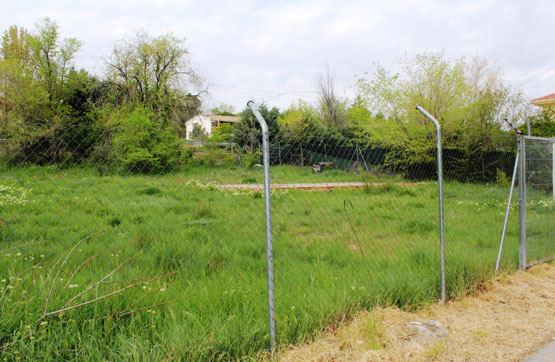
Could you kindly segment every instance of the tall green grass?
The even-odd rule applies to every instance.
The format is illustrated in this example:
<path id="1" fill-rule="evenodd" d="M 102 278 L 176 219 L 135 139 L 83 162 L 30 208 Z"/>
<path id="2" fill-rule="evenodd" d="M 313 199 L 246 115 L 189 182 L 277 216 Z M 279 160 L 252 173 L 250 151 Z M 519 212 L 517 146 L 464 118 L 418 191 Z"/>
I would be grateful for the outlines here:
<path id="1" fill-rule="evenodd" d="M 196 167 L 165 176 L 115 175 L 100 177 L 88 169 L 64 169 L 32 167 L 4 170 L 0 177 L 0 250 L 32 244 L 0 253 L 1 293 L 0 352 L 6 359 L 39 360 L 229 360 L 256 357 L 269 346 L 267 307 L 264 213 L 264 201 L 259 193 L 219 190 L 214 183 L 262 183 L 261 170 L 235 167 Z M 273 214 L 277 340 L 282 345 L 301 341 L 361 309 L 384 304 L 412 309 L 439 299 L 439 255 L 437 199 L 437 183 L 431 182 L 408 187 L 391 184 L 325 192 L 292 190 L 272 192 Z M 497 250 L 507 190 L 494 185 L 445 184 L 446 208 L 447 287 L 450 296 L 478 287 L 491 276 Z M 284 166 L 272 168 L 272 182 L 320 182 L 361 180 L 357 174 L 335 171 L 314 175 L 310 171 Z M 56 311 L 74 296 L 92 286 L 77 301 L 93 300 L 135 280 L 164 276 L 70 311 L 44 317 L 46 300 L 52 289 L 47 311 Z M 513 212 L 503 261 L 506 268 L 513 268 L 518 258 L 516 216 Z M 83 242 L 69 257 L 61 270 L 62 260 L 79 240 L 102 230 L 106 231 Z M 94 285 L 113 270 L 114 274 L 98 285 Z"/>

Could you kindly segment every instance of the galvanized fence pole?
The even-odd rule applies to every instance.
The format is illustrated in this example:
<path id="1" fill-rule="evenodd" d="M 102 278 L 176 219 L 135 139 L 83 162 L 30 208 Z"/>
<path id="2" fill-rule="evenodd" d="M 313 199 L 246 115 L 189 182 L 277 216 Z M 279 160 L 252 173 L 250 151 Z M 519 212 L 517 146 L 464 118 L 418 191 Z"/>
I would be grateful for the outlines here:
<path id="1" fill-rule="evenodd" d="M 264 186 L 266 223 L 267 259 L 268 296 L 269 318 L 270 337 L 271 349 L 274 352 L 276 343 L 275 332 L 275 318 L 274 295 L 273 262 L 272 230 L 271 213 L 270 173 L 269 150 L 269 134 L 267 124 L 253 101 L 249 101 L 247 105 L 251 110 L 257 119 L 262 129 L 263 147 Z"/>
<path id="2" fill-rule="evenodd" d="M 497 273 L 499 269 L 505 239 L 510 211 L 511 204 L 514 191 L 518 168 L 519 167 L 520 151 L 520 142 L 518 142 L 517 147 L 517 152 L 513 172 L 508 202 L 506 210 L 504 223 L 501 237 L 498 255 L 495 268 L 495 272 Z"/>
<path id="3" fill-rule="evenodd" d="M 443 181 L 442 158 L 441 128 L 439 122 L 430 114 L 419 105 L 416 105 L 416 109 L 422 113 L 427 118 L 433 122 L 436 128 L 437 134 L 437 152 L 438 174 L 439 202 L 440 233 L 440 248 L 441 270 L 441 298 L 442 302 L 446 302 L 446 292 L 445 269 L 444 225 L 444 212 L 443 189 Z"/>
<path id="4" fill-rule="evenodd" d="M 519 167 L 519 226 L 520 230 L 519 253 L 519 266 L 521 270 L 525 270 L 527 263 L 527 252 L 526 207 L 526 143 L 523 135 L 519 135 L 518 138 L 520 154 Z"/>

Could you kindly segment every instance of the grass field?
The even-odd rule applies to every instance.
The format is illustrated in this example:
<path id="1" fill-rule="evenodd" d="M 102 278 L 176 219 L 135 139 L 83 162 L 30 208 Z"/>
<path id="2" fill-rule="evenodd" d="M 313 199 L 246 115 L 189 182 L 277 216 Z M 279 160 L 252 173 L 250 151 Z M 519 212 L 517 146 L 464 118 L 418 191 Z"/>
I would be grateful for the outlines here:
<path id="1" fill-rule="evenodd" d="M 214 184 L 263 182 L 261 168 L 195 166 L 174 174 L 159 176 L 98 176 L 93 170 L 34 167 L 4 169 L 0 175 L 0 315 L 0 353 L 8 360 L 148 360 L 220 360 L 256 358 L 270 345 L 268 333 L 264 214 L 264 201 L 261 192 L 220 191 Z M 327 192 L 290 190 L 272 192 L 277 339 L 280 346 L 304 340 L 362 308 L 378 305 L 396 305 L 410 309 L 439 299 L 439 255 L 437 182 L 426 182 L 410 187 L 397 186 L 395 178 L 381 179 L 384 185 L 359 189 L 339 189 Z M 508 189 L 493 185 L 445 183 L 447 286 L 449 296 L 480 286 L 493 273 Z M 273 183 L 361 181 L 358 174 L 333 170 L 314 175 L 308 169 L 280 166 L 271 169 Z M 513 268 L 518 259 L 518 218 L 513 211 L 503 261 L 505 268 Z"/>

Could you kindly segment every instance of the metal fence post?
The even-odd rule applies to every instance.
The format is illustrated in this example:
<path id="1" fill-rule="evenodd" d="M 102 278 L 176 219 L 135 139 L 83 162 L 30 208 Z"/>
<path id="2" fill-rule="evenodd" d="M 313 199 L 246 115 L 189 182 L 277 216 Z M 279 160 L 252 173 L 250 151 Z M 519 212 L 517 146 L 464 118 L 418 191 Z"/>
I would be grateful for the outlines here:
<path id="1" fill-rule="evenodd" d="M 271 351 L 275 349 L 276 340 L 275 335 L 275 319 L 274 296 L 273 263 L 272 229 L 271 214 L 270 174 L 269 149 L 269 134 L 267 124 L 253 101 L 249 101 L 247 105 L 251 110 L 257 119 L 262 129 L 263 147 L 264 184 L 265 205 L 266 223 L 267 253 L 267 264 L 268 294 L 269 320 Z"/>
<path id="2" fill-rule="evenodd" d="M 445 270 L 445 258 L 444 235 L 444 212 L 443 189 L 442 153 L 441 130 L 439 122 L 430 114 L 419 105 L 416 105 L 416 109 L 422 113 L 427 118 L 433 122 L 436 127 L 437 137 L 437 152 L 438 174 L 439 202 L 440 233 L 440 248 L 441 270 L 441 298 L 442 302 L 446 302 L 446 293 Z"/>
<path id="3" fill-rule="evenodd" d="M 516 180 L 520 157 L 520 142 L 517 142 L 517 150 L 510 189 L 509 197 L 508 201 L 507 206 L 505 217 L 499 249 L 498 256 L 496 263 L 495 270 L 496 274 L 498 271 L 500 266 L 501 258 L 502 253 L 507 229 L 508 221 L 510 213 L 510 209 Z"/>
<path id="4" fill-rule="evenodd" d="M 520 152 L 519 167 L 518 174 L 519 172 L 519 226 L 520 230 L 519 253 L 519 266 L 521 270 L 525 270 L 527 263 L 527 252 L 526 207 L 526 143 L 523 135 L 519 135 L 518 138 Z"/>

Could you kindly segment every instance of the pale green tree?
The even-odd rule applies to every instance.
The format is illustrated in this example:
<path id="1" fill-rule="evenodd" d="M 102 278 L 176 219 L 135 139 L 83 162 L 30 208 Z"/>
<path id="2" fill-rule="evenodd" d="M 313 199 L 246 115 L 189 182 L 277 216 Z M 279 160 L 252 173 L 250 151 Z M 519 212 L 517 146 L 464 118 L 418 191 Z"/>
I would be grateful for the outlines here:
<path id="1" fill-rule="evenodd" d="M 183 121 L 199 110 L 200 104 L 198 98 L 199 92 L 192 94 L 193 89 L 198 91 L 204 82 L 195 70 L 188 51 L 185 47 L 185 39 L 179 38 L 169 34 L 153 37 L 144 32 L 138 32 L 135 37 L 121 40 L 116 46 L 110 57 L 106 61 L 109 79 L 117 86 L 119 102 L 126 103 L 140 103 L 146 108 L 151 110 L 154 118 L 159 122 L 173 122 L 175 126 L 182 126 Z"/>
<path id="2" fill-rule="evenodd" d="M 373 136 L 375 141 L 403 147 L 408 153 L 416 155 L 424 154 L 435 137 L 435 127 L 414 108 L 419 103 L 441 123 L 446 143 L 452 146 L 470 147 L 469 143 L 494 146 L 494 136 L 500 134 L 502 128 L 501 115 L 509 107 L 513 108 L 526 102 L 519 91 L 511 89 L 504 81 L 499 68 L 480 58 L 448 60 L 442 52 L 420 54 L 412 58 L 406 58 L 398 62 L 399 72 L 394 73 L 379 65 L 371 76 L 367 74 L 357 80 L 359 96 L 364 99 L 372 110 L 383 114 L 385 118 L 375 122 Z"/>

